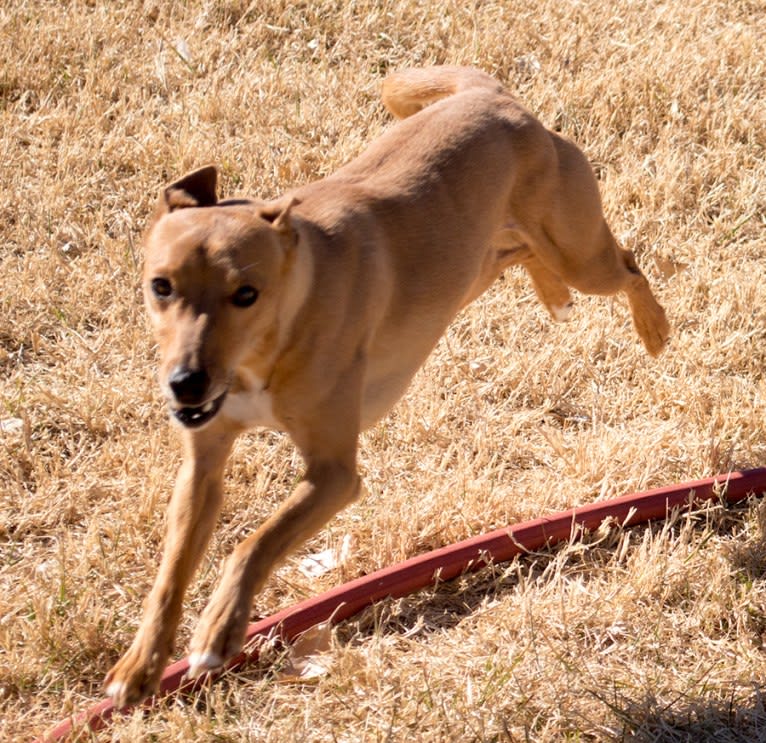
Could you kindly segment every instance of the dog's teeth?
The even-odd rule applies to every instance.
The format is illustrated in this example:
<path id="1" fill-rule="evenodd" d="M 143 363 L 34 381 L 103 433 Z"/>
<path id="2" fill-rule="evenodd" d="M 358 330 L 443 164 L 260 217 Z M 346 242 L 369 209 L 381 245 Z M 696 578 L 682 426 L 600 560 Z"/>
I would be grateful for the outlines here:
<path id="1" fill-rule="evenodd" d="M 211 401 L 202 406 L 202 412 L 205 413 L 209 413 L 213 408 L 213 402 Z"/>

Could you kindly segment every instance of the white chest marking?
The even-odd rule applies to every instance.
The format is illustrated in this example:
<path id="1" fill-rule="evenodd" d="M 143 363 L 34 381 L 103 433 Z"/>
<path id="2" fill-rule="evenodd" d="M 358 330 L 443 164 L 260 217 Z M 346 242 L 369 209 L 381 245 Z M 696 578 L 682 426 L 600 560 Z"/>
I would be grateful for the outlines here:
<path id="1" fill-rule="evenodd" d="M 221 412 L 227 417 L 236 421 L 249 428 L 258 426 L 279 429 L 283 428 L 274 416 L 271 395 L 259 385 L 255 385 L 247 389 L 236 392 L 230 392 L 224 401 Z"/>

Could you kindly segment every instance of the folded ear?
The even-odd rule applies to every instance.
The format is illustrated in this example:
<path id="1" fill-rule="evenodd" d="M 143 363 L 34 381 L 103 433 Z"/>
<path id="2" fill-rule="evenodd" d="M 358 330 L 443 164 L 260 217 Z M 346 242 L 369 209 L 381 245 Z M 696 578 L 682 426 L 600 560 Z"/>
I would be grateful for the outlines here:
<path id="1" fill-rule="evenodd" d="M 291 212 L 292 208 L 301 202 L 294 196 L 289 196 L 275 200 L 260 207 L 258 211 L 259 216 L 270 223 L 274 229 L 283 234 L 288 235 L 294 233 L 291 217 Z"/>
<path id="2" fill-rule="evenodd" d="M 180 208 L 212 206 L 217 203 L 216 189 L 217 185 L 217 170 L 215 166 L 205 166 L 186 175 L 179 180 L 166 187 L 161 193 L 158 208 L 159 213 L 171 212 Z"/>

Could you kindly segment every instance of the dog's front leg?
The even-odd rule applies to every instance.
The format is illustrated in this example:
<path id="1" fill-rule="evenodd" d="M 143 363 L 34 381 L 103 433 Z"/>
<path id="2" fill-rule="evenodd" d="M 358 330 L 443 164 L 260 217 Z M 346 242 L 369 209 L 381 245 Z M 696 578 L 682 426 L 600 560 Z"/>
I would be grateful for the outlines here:
<path id="1" fill-rule="evenodd" d="M 205 429 L 198 432 L 184 431 L 184 458 L 169 505 L 167 531 L 162 560 L 152 589 L 145 602 L 143 619 L 131 647 L 108 674 L 105 683 L 107 691 L 118 707 L 136 703 L 155 691 L 159 678 L 172 651 L 174 638 L 181 612 L 184 593 L 205 549 L 220 509 L 224 466 L 234 440 L 231 434 Z"/>
<path id="2" fill-rule="evenodd" d="M 238 545 L 227 561 L 222 579 L 201 618 L 190 645 L 190 675 L 195 676 L 216 668 L 240 650 L 243 644 L 254 594 L 263 584 L 276 562 L 317 531 L 334 515 L 358 495 L 361 483 L 356 471 L 355 448 L 344 456 L 331 459 L 308 457 L 305 478 L 274 515 L 265 522 L 255 533 Z"/>

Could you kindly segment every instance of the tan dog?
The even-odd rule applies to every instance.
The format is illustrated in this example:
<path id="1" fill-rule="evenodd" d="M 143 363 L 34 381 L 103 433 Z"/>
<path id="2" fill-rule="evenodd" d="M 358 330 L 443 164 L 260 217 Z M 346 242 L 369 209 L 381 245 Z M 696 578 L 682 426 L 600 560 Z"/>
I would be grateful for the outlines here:
<path id="1" fill-rule="evenodd" d="M 384 82 L 384 103 L 401 121 L 340 171 L 274 202 L 216 201 L 216 169 L 208 166 L 165 188 L 146 240 L 145 295 L 161 354 L 160 381 L 184 441 L 184 461 L 171 499 L 163 558 L 135 641 L 107 676 L 107 690 L 118 706 L 137 702 L 154 690 L 171 651 L 184 593 L 211 534 L 221 503 L 223 469 L 236 437 L 251 426 L 271 426 L 288 432 L 307 463 L 304 479 L 276 513 L 234 550 L 191 641 L 190 666 L 195 675 L 217 667 L 241 649 L 254 597 L 277 561 L 314 533 L 360 493 L 356 461 L 358 434 L 390 411 L 457 312 L 484 291 L 506 266 L 523 264 L 540 298 L 556 320 L 565 318 L 571 303 L 568 285 L 588 294 L 626 293 L 637 330 L 651 355 L 659 353 L 668 338 L 668 323 L 631 253 L 618 247 L 604 219 L 597 184 L 587 160 L 576 146 L 550 131 L 489 76 L 471 69 L 438 67 L 396 73 Z"/>

